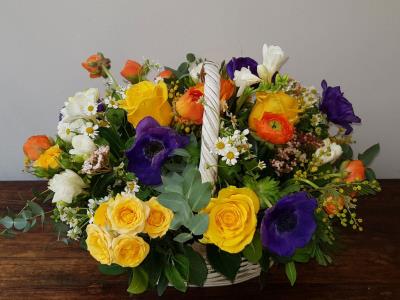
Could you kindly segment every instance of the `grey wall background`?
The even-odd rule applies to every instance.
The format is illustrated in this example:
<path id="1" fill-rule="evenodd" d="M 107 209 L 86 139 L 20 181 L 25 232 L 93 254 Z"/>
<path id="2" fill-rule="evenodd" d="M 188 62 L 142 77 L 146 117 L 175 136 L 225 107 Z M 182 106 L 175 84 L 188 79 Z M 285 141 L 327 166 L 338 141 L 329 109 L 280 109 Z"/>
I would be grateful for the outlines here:
<path id="1" fill-rule="evenodd" d="M 199 1 L 112 1 L 88 0 L 84 1 L 26 0 L 0 0 L 0 180 L 33 179 L 30 175 L 22 174 L 23 158 L 21 146 L 26 137 L 35 134 L 55 134 L 59 109 L 67 97 L 82 89 L 101 86 L 101 80 L 90 80 L 79 64 L 89 55 L 100 50 L 113 60 L 114 72 L 118 73 L 125 60 L 129 58 L 139 60 L 146 56 L 166 65 L 175 66 L 188 51 L 217 61 L 234 56 L 246 55 L 262 61 L 261 47 L 263 43 L 280 45 L 290 57 L 283 70 L 308 85 L 318 86 L 324 77 L 331 85 L 341 85 L 347 97 L 353 104 L 357 113 L 363 120 L 363 126 L 355 128 L 356 150 L 362 150 L 376 142 L 381 142 L 381 154 L 373 165 L 379 178 L 400 178 L 400 163 L 398 157 L 400 150 L 400 101 L 399 96 L 400 80 L 400 0 L 368 0 L 351 1 L 347 0 L 269 1 L 219 1 L 215 0 Z"/>

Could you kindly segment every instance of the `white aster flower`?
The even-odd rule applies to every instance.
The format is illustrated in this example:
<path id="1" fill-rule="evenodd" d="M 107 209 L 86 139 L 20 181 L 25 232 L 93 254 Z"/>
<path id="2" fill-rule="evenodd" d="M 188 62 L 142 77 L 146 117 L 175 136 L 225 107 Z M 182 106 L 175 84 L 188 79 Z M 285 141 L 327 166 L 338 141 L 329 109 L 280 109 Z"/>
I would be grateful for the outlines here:
<path id="1" fill-rule="evenodd" d="M 342 155 L 343 151 L 341 146 L 335 143 L 332 143 L 330 139 L 328 138 L 327 138 L 323 140 L 324 144 L 323 146 L 317 149 L 314 155 L 317 160 L 316 165 L 323 165 L 327 163 L 332 163 L 334 162 Z"/>
<path id="2" fill-rule="evenodd" d="M 238 97 L 240 97 L 245 89 L 245 88 L 250 86 L 261 81 L 261 79 L 253 74 L 251 72 L 248 68 L 242 67 L 240 71 L 236 70 L 234 73 L 234 81 L 236 86 L 239 87 L 237 94 Z"/>
<path id="3" fill-rule="evenodd" d="M 200 77 L 201 71 L 204 65 L 204 63 L 199 63 L 199 64 L 192 66 L 189 70 L 189 74 L 193 81 L 196 83 L 199 81 Z"/>
<path id="4" fill-rule="evenodd" d="M 96 124 L 91 123 L 93 122 L 87 122 L 81 127 L 80 132 L 83 134 L 88 136 L 92 138 L 95 138 L 98 134 L 98 130 L 99 126 Z"/>
<path id="5" fill-rule="evenodd" d="M 70 123 L 62 121 L 58 123 L 57 129 L 57 133 L 59 137 L 63 140 L 67 142 L 71 142 L 73 137 L 77 134 L 78 134 L 80 129 L 84 124 L 85 123 L 81 118 Z"/>
<path id="6" fill-rule="evenodd" d="M 225 152 L 223 158 L 222 156 L 222 160 L 226 162 L 227 165 L 231 166 L 236 164 L 237 162 L 237 158 L 239 157 L 239 153 L 238 148 L 230 146 Z"/>
<path id="7" fill-rule="evenodd" d="M 124 190 L 126 193 L 130 194 L 134 194 L 138 192 L 139 192 L 140 187 L 137 183 L 137 181 L 133 180 L 134 181 L 130 181 L 126 182 L 126 186 Z"/>
<path id="8" fill-rule="evenodd" d="M 257 66 L 257 70 L 258 76 L 265 81 L 270 82 L 275 72 L 279 71 L 283 64 L 287 61 L 288 57 L 284 53 L 282 49 L 278 46 L 267 46 L 267 44 L 263 44 L 263 64 Z"/>
<path id="9" fill-rule="evenodd" d="M 85 135 L 77 135 L 72 138 L 72 143 L 73 149 L 72 149 L 68 152 L 73 155 L 85 156 L 86 157 L 93 153 L 97 148 L 96 144 L 93 141 L 89 136 Z"/>
<path id="10" fill-rule="evenodd" d="M 108 108 L 112 108 L 117 109 L 119 106 L 117 100 L 116 100 L 113 98 L 109 96 L 104 99 L 104 103 L 106 104 Z"/>
<path id="11" fill-rule="evenodd" d="M 55 175 L 54 177 L 49 180 L 49 189 L 55 193 L 52 201 L 53 203 L 61 201 L 68 203 L 72 203 L 73 198 L 77 196 L 82 193 L 84 189 L 87 185 L 80 176 L 71 170 L 68 169 L 63 172 Z"/>
<path id="12" fill-rule="evenodd" d="M 73 240 L 77 240 L 79 239 L 81 234 L 82 234 L 82 230 L 77 226 L 74 227 L 67 231 L 67 237 Z"/>
<path id="13" fill-rule="evenodd" d="M 229 140 L 227 137 L 219 137 L 216 143 L 215 144 L 215 153 L 219 155 L 224 155 L 226 150 L 230 147 Z"/>
<path id="14" fill-rule="evenodd" d="M 97 112 L 97 101 L 99 97 L 99 92 L 97 88 L 90 88 L 88 90 L 76 93 L 74 96 L 68 98 L 68 102 L 65 102 L 65 107 L 61 111 L 62 116 L 64 122 L 70 122 L 76 119 L 83 118 L 94 115 L 92 113 L 88 114 L 88 110 Z M 96 108 L 94 108 L 95 104 Z M 93 106 L 92 110 L 91 106 Z"/>
<path id="15" fill-rule="evenodd" d="M 88 117 L 95 116 L 97 114 L 97 110 L 98 104 L 95 102 L 89 102 L 87 103 L 86 103 L 83 109 L 85 115 L 90 116 Z"/>

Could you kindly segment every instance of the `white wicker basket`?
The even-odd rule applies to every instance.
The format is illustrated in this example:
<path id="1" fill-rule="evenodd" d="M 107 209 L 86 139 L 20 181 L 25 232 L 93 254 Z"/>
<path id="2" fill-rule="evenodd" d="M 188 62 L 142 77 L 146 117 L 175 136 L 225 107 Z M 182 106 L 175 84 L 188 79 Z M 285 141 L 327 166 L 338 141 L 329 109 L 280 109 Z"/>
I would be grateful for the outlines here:
<path id="1" fill-rule="evenodd" d="M 220 110 L 220 79 L 218 67 L 214 62 L 207 62 L 204 64 L 205 78 L 204 88 L 205 102 L 205 106 L 203 118 L 201 150 L 201 154 L 199 170 L 201 174 L 203 182 L 210 182 L 214 184 L 217 178 L 217 168 L 218 158 L 216 154 L 212 151 L 219 134 Z M 243 259 L 235 280 L 232 282 L 213 269 L 207 261 L 207 267 L 209 272 L 204 285 L 206 287 L 217 286 L 224 286 L 243 282 L 253 278 L 259 276 L 261 269 L 258 264 L 253 264 L 244 259 Z M 205 250 L 200 248 L 199 250 L 205 257 Z M 198 244 L 196 248 L 199 248 Z"/>

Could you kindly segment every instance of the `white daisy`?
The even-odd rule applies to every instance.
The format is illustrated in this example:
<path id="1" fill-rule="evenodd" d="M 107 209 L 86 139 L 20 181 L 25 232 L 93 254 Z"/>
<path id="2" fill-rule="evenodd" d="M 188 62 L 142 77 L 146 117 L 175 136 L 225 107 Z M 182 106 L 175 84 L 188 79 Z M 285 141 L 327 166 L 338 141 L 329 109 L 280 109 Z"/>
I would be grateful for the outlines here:
<path id="1" fill-rule="evenodd" d="M 104 100 L 104 102 L 107 106 L 108 108 L 112 108 L 117 109 L 119 106 L 117 100 L 113 99 L 115 98 L 110 97 L 106 97 Z"/>
<path id="2" fill-rule="evenodd" d="M 224 155 L 226 150 L 228 149 L 229 145 L 229 141 L 227 137 L 219 137 L 216 143 L 215 144 L 215 153 L 219 155 Z"/>
<path id="3" fill-rule="evenodd" d="M 126 193 L 130 193 L 133 194 L 138 192 L 140 188 L 140 187 L 135 180 L 127 182 L 126 181 L 126 186 L 124 190 Z"/>
<path id="4" fill-rule="evenodd" d="M 80 132 L 85 135 L 90 136 L 88 137 L 95 138 L 98 134 L 98 130 L 96 130 L 100 127 L 96 124 L 91 123 L 93 122 L 86 122 L 81 128 Z"/>
<path id="5" fill-rule="evenodd" d="M 96 102 L 92 102 L 90 101 L 84 104 L 86 105 L 83 108 L 84 113 L 88 116 L 92 116 L 96 115 L 97 111 L 98 104 Z"/>
<path id="6" fill-rule="evenodd" d="M 70 123 L 62 121 L 58 123 L 57 129 L 57 133 L 59 137 L 63 140 L 67 142 L 71 142 L 73 137 L 77 134 L 79 134 L 80 127 L 81 128 L 84 124 L 84 122 L 81 118 Z"/>
<path id="7" fill-rule="evenodd" d="M 233 146 L 227 148 L 225 152 L 223 158 L 222 156 L 222 160 L 226 162 L 227 165 L 231 166 L 236 164 L 237 163 L 237 159 L 239 156 L 239 152 L 236 147 L 231 147 Z"/>

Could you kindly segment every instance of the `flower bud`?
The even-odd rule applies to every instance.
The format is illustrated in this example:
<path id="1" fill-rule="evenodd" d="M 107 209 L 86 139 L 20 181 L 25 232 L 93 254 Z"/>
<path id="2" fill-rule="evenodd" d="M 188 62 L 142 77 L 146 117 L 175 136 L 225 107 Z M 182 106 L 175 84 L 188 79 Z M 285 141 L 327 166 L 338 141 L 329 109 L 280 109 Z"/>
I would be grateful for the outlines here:
<path id="1" fill-rule="evenodd" d="M 110 69 L 111 65 L 109 64 L 111 63 L 110 59 L 106 58 L 105 58 L 103 54 L 99 52 L 99 53 L 89 56 L 86 61 L 82 63 L 82 65 L 89 73 L 90 78 L 107 77 L 107 76 L 104 71 L 103 66 L 107 69 Z"/>
<path id="2" fill-rule="evenodd" d="M 132 60 L 127 60 L 124 67 L 121 71 L 120 73 L 121 75 L 122 76 L 133 84 L 138 82 L 138 79 L 142 70 L 142 66 L 137 62 Z"/>

